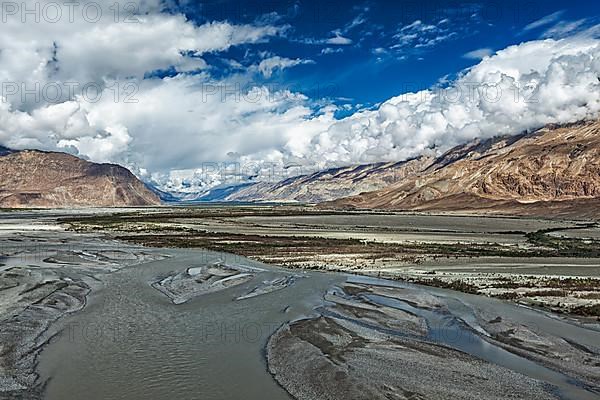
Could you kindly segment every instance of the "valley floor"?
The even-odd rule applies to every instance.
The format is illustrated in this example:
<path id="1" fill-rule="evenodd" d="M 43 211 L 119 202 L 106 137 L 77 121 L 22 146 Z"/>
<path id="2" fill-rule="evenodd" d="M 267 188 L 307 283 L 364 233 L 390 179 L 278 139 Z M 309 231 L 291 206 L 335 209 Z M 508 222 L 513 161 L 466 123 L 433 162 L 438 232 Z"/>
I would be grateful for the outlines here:
<path id="1" fill-rule="evenodd" d="M 127 242 L 156 247 L 202 248 L 236 254 L 267 263 L 295 269 L 338 271 L 405 281 L 495 297 L 581 317 L 600 317 L 600 225 L 592 221 L 550 220 L 509 217 L 484 217 L 470 216 L 326 211 L 307 207 L 278 206 L 250 207 L 212 207 L 148 209 L 62 219 L 62 223 L 70 229 L 79 232 L 103 233 Z"/>
<path id="2" fill-rule="evenodd" d="M 27 211 L 4 213 L 0 232 L 0 398 L 43 398 L 47 382 L 39 377 L 38 356 L 59 331 L 56 321 L 85 307 L 88 295 L 105 284 L 106 277 L 123 268 L 165 259 L 172 250 L 154 248 L 195 248 L 235 254 L 226 264 L 179 265 L 174 271 L 150 281 L 152 289 L 176 308 L 216 289 L 237 288 L 236 296 L 222 298 L 228 304 L 253 298 L 280 293 L 278 318 L 288 321 L 274 327 L 265 343 L 269 373 L 295 399 L 322 398 L 322 392 L 333 398 L 449 398 L 489 397 L 494 393 L 514 393 L 517 398 L 557 398 L 557 387 L 570 398 L 598 398 L 599 353 L 596 344 L 600 303 L 600 228 L 593 222 L 441 215 L 332 212 L 303 207 L 212 207 L 184 208 L 104 209 L 73 211 Z M 290 292 L 322 275 L 342 280 L 318 296 L 320 306 L 293 318 L 286 316 L 291 304 Z M 266 279 L 266 270 L 242 266 L 249 262 L 245 257 L 289 269 L 340 272 L 366 276 L 349 276 L 311 272 L 292 274 L 284 269 Z M 565 314 L 562 318 L 470 294 L 485 295 Z M 374 279 L 378 277 L 441 287 L 425 291 L 417 286 Z M 256 286 L 247 282 L 254 278 L 261 283 Z M 439 385 L 427 384 L 437 378 Z M 175 309 L 166 308 L 171 317 Z"/>

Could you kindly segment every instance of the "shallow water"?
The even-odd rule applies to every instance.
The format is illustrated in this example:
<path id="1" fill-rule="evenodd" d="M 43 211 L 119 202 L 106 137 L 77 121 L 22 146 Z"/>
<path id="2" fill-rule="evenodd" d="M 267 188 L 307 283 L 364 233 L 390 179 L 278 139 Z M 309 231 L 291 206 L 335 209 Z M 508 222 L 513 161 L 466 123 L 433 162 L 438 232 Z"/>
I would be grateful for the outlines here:
<path id="1" fill-rule="evenodd" d="M 49 379 L 45 398 L 53 400 L 78 399 L 169 399 L 290 399 L 289 395 L 277 385 L 267 370 L 264 354 L 264 347 L 269 336 L 282 324 L 291 320 L 314 315 L 314 309 L 323 304 L 323 296 L 327 290 L 348 280 L 353 282 L 404 287 L 401 283 L 338 274 L 302 273 L 293 286 L 282 290 L 242 301 L 233 301 L 237 297 L 247 293 L 260 282 L 292 274 L 290 272 L 267 266 L 237 256 L 199 251 L 169 250 L 171 258 L 125 269 L 105 276 L 104 288 L 94 292 L 84 310 L 66 318 L 55 329 L 61 331 L 41 354 L 39 370 L 43 379 Z M 564 376 L 492 345 L 472 333 L 457 317 L 476 328 L 471 307 L 506 307 L 515 320 L 523 320 L 564 337 L 577 337 L 582 344 L 594 346 L 600 343 L 600 333 L 552 318 L 542 313 L 486 298 L 430 288 L 421 288 L 445 299 L 451 314 L 445 315 L 414 308 L 403 302 L 379 296 L 371 296 L 372 301 L 407 310 L 425 317 L 431 329 L 429 339 L 458 349 L 560 387 L 562 396 L 569 399 L 596 399 L 600 397 L 582 390 Z M 265 268 L 252 282 L 220 292 L 199 297 L 183 305 L 175 305 L 166 297 L 150 286 L 150 282 L 172 271 L 183 271 L 186 267 L 210 264 L 218 260 L 231 264 L 240 264 Z"/>
<path id="2" fill-rule="evenodd" d="M 433 311 L 415 307 L 400 300 L 378 295 L 363 295 L 371 302 L 402 310 L 424 318 L 429 328 L 427 340 L 451 347 L 492 363 L 496 364 L 557 387 L 562 398 L 575 400 L 600 399 L 600 392 L 583 389 L 583 384 L 567 376 L 505 350 L 486 341 L 474 332 L 480 330 L 471 307 L 485 307 L 502 308 L 512 319 L 560 337 L 576 337 L 579 342 L 591 347 L 597 347 L 600 343 L 600 332 L 572 324 L 562 320 L 550 318 L 544 313 L 495 300 L 441 289 L 422 288 L 444 299 L 449 312 Z M 412 285 L 362 277 L 351 277 L 350 282 L 399 287 L 416 287 Z"/>
<path id="3" fill-rule="evenodd" d="M 560 394 L 566 398 L 575 400 L 598 399 L 598 396 L 583 389 L 567 376 L 541 366 L 532 361 L 511 353 L 484 340 L 465 326 L 454 314 L 448 315 L 413 307 L 404 302 L 386 297 L 375 295 L 364 295 L 372 302 L 394 308 L 400 309 L 422 317 L 426 320 L 429 328 L 427 339 L 433 342 L 449 346 L 487 361 L 504 367 L 538 380 L 544 381 L 556 386 L 560 389 Z M 449 302 L 451 313 L 453 310 L 453 302 Z"/>
<path id="4" fill-rule="evenodd" d="M 40 358 L 41 377 L 48 380 L 46 399 L 74 399 L 166 399 L 290 399 L 289 395 L 277 385 L 268 372 L 263 350 L 269 336 L 284 322 L 309 315 L 321 301 L 322 293 L 331 285 L 341 281 L 343 277 L 315 273 L 305 274 L 287 289 L 242 301 L 232 300 L 256 286 L 259 281 L 276 278 L 290 273 L 272 269 L 258 275 L 253 282 L 220 292 L 199 297 L 183 305 L 176 305 L 148 284 L 160 274 L 218 261 L 256 265 L 250 261 L 236 257 L 197 251 L 170 251 L 173 258 L 126 269 L 110 275 L 104 288 L 92 295 L 85 310 L 66 318 L 61 324 L 62 331 L 43 352 Z"/>

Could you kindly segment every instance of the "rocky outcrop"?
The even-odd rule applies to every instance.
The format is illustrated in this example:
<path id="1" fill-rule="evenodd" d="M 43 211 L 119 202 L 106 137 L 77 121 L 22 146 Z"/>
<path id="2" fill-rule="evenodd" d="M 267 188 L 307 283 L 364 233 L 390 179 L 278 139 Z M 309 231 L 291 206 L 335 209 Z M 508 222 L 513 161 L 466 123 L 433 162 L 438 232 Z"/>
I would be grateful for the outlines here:
<path id="1" fill-rule="evenodd" d="M 55 152 L 44 152 L 31 150 L 21 151 L 12 151 L 3 148 L 0 152 L 0 206 L 13 208 L 28 207 L 50 208 L 55 207 L 102 207 L 125 206 L 144 206 L 161 204 L 158 196 L 152 192 L 126 168 L 112 164 L 98 164 L 89 162 L 68 154 Z"/>

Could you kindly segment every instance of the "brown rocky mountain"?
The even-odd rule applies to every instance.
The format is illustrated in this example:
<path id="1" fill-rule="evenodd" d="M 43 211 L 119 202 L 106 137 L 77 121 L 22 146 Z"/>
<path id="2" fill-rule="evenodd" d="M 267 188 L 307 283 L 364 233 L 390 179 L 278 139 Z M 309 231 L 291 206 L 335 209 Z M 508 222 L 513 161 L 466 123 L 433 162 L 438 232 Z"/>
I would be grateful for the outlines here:
<path id="1" fill-rule="evenodd" d="M 26 207 L 81 207 L 140 206 L 161 204 L 159 198 L 152 192 L 126 168 L 111 164 L 95 164 L 65 153 L 33 151 L 13 151 L 0 147 L 0 206 L 13 208 Z"/>
<path id="2" fill-rule="evenodd" d="M 275 183 L 258 183 L 243 187 L 226 196 L 221 200 L 228 201 L 294 202 L 311 203 L 317 203 L 381 189 L 408 178 L 421 171 L 432 163 L 435 159 L 427 157 L 420 157 L 415 159 L 394 163 L 381 163 L 330 169 L 311 174 L 294 177 Z"/>
<path id="3" fill-rule="evenodd" d="M 531 133 L 514 136 L 475 141 L 452 149 L 422 171 L 387 188 L 346 198 L 323 204 L 324 207 L 434 211 L 460 211 L 467 210 L 497 212 L 514 212 L 526 214 L 543 214 L 547 210 L 552 210 L 553 214 L 588 216 L 600 216 L 600 190 L 600 121 L 589 121 L 563 126 L 549 126 Z"/>

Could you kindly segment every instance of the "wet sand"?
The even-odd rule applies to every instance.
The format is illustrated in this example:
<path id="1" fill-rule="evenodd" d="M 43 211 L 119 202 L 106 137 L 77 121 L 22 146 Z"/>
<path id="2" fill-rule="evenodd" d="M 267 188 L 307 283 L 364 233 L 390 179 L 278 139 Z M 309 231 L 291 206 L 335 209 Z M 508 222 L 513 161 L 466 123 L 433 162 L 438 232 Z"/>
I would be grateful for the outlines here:
<path id="1" fill-rule="evenodd" d="M 102 276 L 128 266 L 145 262 L 163 257 L 158 254 L 151 254 L 142 249 L 107 241 L 95 236 L 83 236 L 61 233 L 59 229 L 48 229 L 47 225 L 25 224 L 0 231 L 0 252 L 3 265 L 0 271 L 0 398 L 21 399 L 32 399 L 41 397 L 45 383 L 40 381 L 36 370 L 38 355 L 54 335 L 48 329 L 66 315 L 80 311 L 86 304 L 87 295 L 94 289 L 102 286 Z"/>
<path id="2" fill-rule="evenodd" d="M 202 265 L 188 268 L 183 272 L 174 272 L 165 277 L 151 284 L 153 287 L 171 299 L 174 304 L 182 304 L 196 297 L 220 291 L 246 283 L 254 278 L 256 270 L 240 266 L 232 266 L 221 263 L 217 263 L 208 266 Z"/>
<path id="3" fill-rule="evenodd" d="M 488 307 L 479 307 L 471 320 L 457 313 L 455 306 L 445 298 L 425 293 L 414 287 L 388 287 L 382 281 L 365 284 L 354 284 L 335 289 L 325 297 L 331 305 L 321 308 L 319 317 L 292 322 L 283 326 L 271 338 L 266 349 L 270 372 L 278 382 L 298 400 L 363 398 L 376 399 L 560 399 L 600 399 L 600 348 L 581 345 L 577 339 L 568 340 L 510 320 L 510 313 L 500 316 Z M 528 359 L 548 368 L 529 368 Z M 483 351 L 477 346 L 486 342 L 488 349 Z"/>

